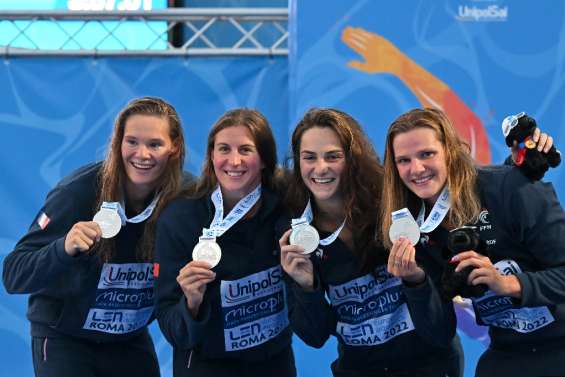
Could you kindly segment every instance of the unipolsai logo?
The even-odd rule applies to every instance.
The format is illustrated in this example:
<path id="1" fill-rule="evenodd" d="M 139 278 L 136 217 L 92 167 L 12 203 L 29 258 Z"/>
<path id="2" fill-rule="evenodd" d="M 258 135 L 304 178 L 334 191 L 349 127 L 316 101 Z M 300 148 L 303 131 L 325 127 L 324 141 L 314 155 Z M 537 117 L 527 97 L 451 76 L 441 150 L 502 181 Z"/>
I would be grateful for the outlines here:
<path id="1" fill-rule="evenodd" d="M 508 18 L 508 6 L 502 6 L 494 4 L 484 6 L 470 5 L 459 5 L 457 9 L 456 20 L 468 22 L 505 22 Z"/>

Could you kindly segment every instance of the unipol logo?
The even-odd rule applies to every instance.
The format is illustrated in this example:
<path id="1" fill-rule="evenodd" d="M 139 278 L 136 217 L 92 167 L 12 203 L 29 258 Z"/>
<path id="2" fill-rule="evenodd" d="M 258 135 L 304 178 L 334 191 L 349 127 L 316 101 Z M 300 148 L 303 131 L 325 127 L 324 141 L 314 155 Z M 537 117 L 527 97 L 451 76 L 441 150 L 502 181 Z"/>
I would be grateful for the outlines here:
<path id="1" fill-rule="evenodd" d="M 495 5 L 490 5 L 486 7 L 482 7 L 463 5 L 459 5 L 457 14 L 455 18 L 459 21 L 474 22 L 500 22 L 507 21 L 508 15 L 508 6 L 502 7 Z"/>

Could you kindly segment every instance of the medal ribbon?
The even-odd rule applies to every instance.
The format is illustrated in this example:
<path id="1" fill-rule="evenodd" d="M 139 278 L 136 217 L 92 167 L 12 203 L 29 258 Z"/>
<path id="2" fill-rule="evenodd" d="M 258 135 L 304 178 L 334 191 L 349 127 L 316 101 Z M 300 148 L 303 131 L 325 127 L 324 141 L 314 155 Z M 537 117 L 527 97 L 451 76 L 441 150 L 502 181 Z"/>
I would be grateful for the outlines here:
<path id="1" fill-rule="evenodd" d="M 310 224 L 313 220 L 313 213 L 310 200 L 309 199 L 307 205 L 303 213 L 300 218 L 292 219 L 291 225 L 293 228 L 300 225 L 305 223 Z M 331 235 L 324 239 L 321 239 L 320 242 L 321 245 L 326 246 L 334 242 L 345 225 L 345 218 L 342 223 Z"/>
<path id="2" fill-rule="evenodd" d="M 430 233 L 442 222 L 450 208 L 450 195 L 448 190 L 447 185 L 445 185 L 439 197 L 435 203 L 429 215 L 424 222 L 425 210 L 425 205 L 422 200 L 422 205 L 416 221 L 422 233 Z"/>
<path id="3" fill-rule="evenodd" d="M 131 218 L 127 218 L 124 208 L 125 204 L 118 202 L 102 202 L 101 208 L 113 210 L 117 212 L 120 217 L 122 222 L 122 226 L 126 225 L 127 222 L 132 223 L 139 223 L 145 221 L 153 212 L 160 197 L 160 195 L 156 195 L 148 206 L 139 214 Z"/>
<path id="4" fill-rule="evenodd" d="M 261 195 L 261 185 L 258 185 L 253 191 L 240 200 L 224 219 L 223 196 L 219 185 L 210 196 L 215 208 L 215 214 L 209 229 L 203 227 L 203 238 L 215 238 L 220 236 L 228 230 L 244 216 L 248 213 L 251 208 L 257 203 Z"/>

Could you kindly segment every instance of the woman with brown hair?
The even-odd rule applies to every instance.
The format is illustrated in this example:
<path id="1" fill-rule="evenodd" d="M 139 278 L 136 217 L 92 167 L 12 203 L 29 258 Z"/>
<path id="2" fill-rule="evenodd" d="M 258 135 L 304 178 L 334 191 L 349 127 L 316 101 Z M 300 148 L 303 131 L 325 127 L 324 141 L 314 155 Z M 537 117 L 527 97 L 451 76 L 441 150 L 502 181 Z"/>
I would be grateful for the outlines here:
<path id="1" fill-rule="evenodd" d="M 451 304 L 443 303 L 439 298 L 436 280 L 416 273 L 399 278 L 389 274 L 388 256 L 378 238 L 380 197 L 383 186 L 383 171 L 376 154 L 361 127 L 350 115 L 334 109 L 312 109 L 306 113 L 293 132 L 292 141 L 294 176 L 287 199 L 291 211 L 292 229 L 285 232 L 280 241 L 282 266 L 291 279 L 290 319 L 293 330 L 305 343 L 320 348 L 332 334 L 338 339 L 338 358 L 332 364 L 333 376 L 458 376 L 460 355 L 455 332 L 455 318 Z M 319 240 L 312 253 L 307 254 L 299 234 L 309 227 L 310 236 Z M 288 217 L 280 221 L 281 234 L 291 223 Z"/>
<path id="2" fill-rule="evenodd" d="M 131 375 L 160 376 L 159 367 L 147 326 L 153 317 L 153 256 L 156 219 L 166 202 L 176 195 L 181 185 L 184 156 L 184 138 L 178 114 L 172 106 L 159 98 L 143 97 L 131 101 L 117 116 L 107 157 L 104 161 L 84 166 L 62 180 L 48 195 L 45 203 L 27 233 L 4 260 L 3 280 L 8 293 L 31 293 L 27 315 L 31 323 L 33 362 L 36 376 L 116 376 Z"/>
<path id="3" fill-rule="evenodd" d="M 450 121 L 443 112 L 435 109 L 416 109 L 402 115 L 394 121 L 388 130 L 385 155 L 385 181 L 381 219 L 382 223 L 382 236 L 387 246 L 391 246 L 390 263 L 393 274 L 400 277 L 420 271 L 426 276 L 432 273 L 434 265 L 441 265 L 442 251 L 447 243 L 450 231 L 462 226 L 471 226 L 485 248 L 481 250 L 469 248 L 453 257 L 450 262 L 458 265 L 454 271 L 459 272 L 468 267 L 473 268 L 465 282 L 471 286 L 484 285 L 487 292 L 471 298 L 478 323 L 489 326 L 491 341 L 488 350 L 480 357 L 475 376 L 563 376 L 563 359 L 565 355 L 565 244 L 563 236 L 565 229 L 565 215 L 557 199 L 552 184 L 530 181 L 517 167 L 505 166 L 482 168 L 476 166 L 470 156 L 468 146 L 458 138 Z M 390 241 L 387 236 L 394 223 L 390 214 L 401 210 L 414 219 L 428 242 L 413 244 L 404 239 Z"/>
<path id="4" fill-rule="evenodd" d="M 161 330 L 174 348 L 174 376 L 239 376 L 243 377 L 264 376 L 292 377 L 296 375 L 293 356 L 282 272 L 276 252 L 274 225 L 280 213 L 280 202 L 275 183 L 277 172 L 275 142 L 268 122 L 258 111 L 247 109 L 237 109 L 226 112 L 213 126 L 208 137 L 206 159 L 200 179 L 181 196 L 170 204 L 158 221 L 157 238 L 157 259 L 160 271 L 156 283 L 157 305 L 156 313 Z"/>

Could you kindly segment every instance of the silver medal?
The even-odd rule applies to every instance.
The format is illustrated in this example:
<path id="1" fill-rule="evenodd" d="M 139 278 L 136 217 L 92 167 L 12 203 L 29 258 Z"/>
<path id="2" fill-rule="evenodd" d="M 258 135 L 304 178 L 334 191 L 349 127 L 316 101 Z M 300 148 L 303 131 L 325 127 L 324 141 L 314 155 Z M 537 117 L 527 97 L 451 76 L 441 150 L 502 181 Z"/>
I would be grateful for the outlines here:
<path id="1" fill-rule="evenodd" d="M 293 228 L 289 238 L 290 245 L 298 245 L 304 247 L 304 254 L 308 254 L 316 250 L 320 242 L 320 238 L 318 233 L 316 229 L 308 224 L 304 223 L 299 225 L 293 226 Z"/>
<path id="2" fill-rule="evenodd" d="M 94 215 L 93 221 L 97 223 L 101 229 L 102 233 L 101 238 L 111 238 L 117 235 L 121 229 L 122 223 L 121 219 L 117 211 L 110 209 L 106 208 L 102 208 Z"/>
<path id="3" fill-rule="evenodd" d="M 411 243 L 412 245 L 416 245 L 419 240 L 420 236 L 420 229 L 418 225 L 412 218 L 407 217 L 403 217 L 393 221 L 389 230 L 389 235 L 391 242 L 395 242 L 401 237 L 407 238 Z"/>
<path id="4" fill-rule="evenodd" d="M 221 249 L 219 245 L 213 240 L 200 240 L 198 244 L 194 248 L 192 254 L 192 259 L 195 261 L 202 261 L 206 262 L 210 264 L 211 268 L 215 267 L 219 262 L 221 258 Z"/>

